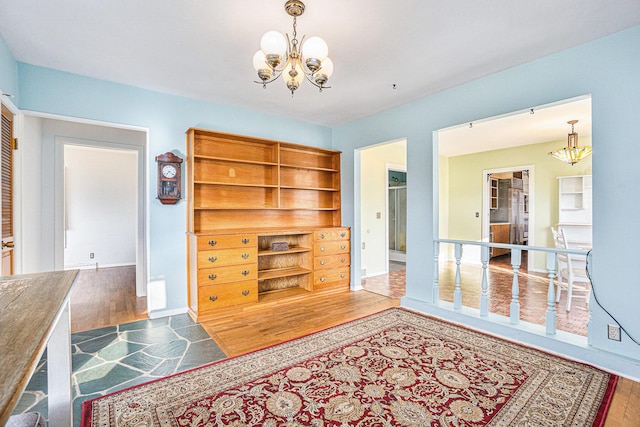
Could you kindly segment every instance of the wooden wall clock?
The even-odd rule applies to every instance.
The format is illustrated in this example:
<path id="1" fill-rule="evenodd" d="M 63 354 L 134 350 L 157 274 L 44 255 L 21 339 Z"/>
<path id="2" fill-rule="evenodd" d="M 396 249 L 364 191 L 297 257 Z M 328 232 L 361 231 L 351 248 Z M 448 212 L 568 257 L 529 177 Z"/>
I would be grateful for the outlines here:
<path id="1" fill-rule="evenodd" d="M 162 154 L 155 157 L 158 169 L 157 190 L 158 198 L 162 204 L 176 204 L 181 198 L 181 164 L 184 160 L 170 152 Z"/>

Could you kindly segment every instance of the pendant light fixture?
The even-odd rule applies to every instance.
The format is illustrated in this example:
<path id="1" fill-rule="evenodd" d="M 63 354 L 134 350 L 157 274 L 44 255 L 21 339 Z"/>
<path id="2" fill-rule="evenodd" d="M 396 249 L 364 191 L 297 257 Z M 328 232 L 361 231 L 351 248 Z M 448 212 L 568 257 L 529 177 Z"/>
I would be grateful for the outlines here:
<path id="1" fill-rule="evenodd" d="M 568 164 L 573 165 L 592 154 L 592 146 L 586 146 L 580 147 L 578 144 L 578 135 L 574 130 L 574 126 L 579 120 L 571 120 L 566 123 L 571 124 L 571 133 L 568 134 L 568 142 L 567 147 L 563 147 L 548 153 L 551 156 Z"/>
<path id="2" fill-rule="evenodd" d="M 288 14 L 293 17 L 293 29 L 292 38 L 277 31 L 269 31 L 262 36 L 261 43 L 261 49 L 257 51 L 253 58 L 253 64 L 260 80 L 255 82 L 263 85 L 263 87 L 282 76 L 292 96 L 304 78 L 320 89 L 329 88 L 326 84 L 333 71 L 333 64 L 328 55 L 328 46 L 322 38 L 314 36 L 309 38 L 305 41 L 305 35 L 299 42 L 297 38 L 297 17 L 303 15 L 305 8 L 304 2 L 298 0 L 288 0 L 285 4 L 285 9 Z"/>

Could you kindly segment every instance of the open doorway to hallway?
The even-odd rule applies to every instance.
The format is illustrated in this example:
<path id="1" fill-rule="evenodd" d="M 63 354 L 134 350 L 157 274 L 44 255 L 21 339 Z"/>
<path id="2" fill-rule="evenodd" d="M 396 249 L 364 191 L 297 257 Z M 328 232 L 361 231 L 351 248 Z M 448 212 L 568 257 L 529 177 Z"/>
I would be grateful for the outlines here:
<path id="1" fill-rule="evenodd" d="M 402 297 L 405 293 L 406 251 L 411 249 L 406 247 L 406 193 L 407 189 L 406 140 L 402 139 L 373 146 L 360 150 L 360 179 L 361 227 L 360 258 L 361 284 L 364 289 L 391 297 Z"/>
<path id="2" fill-rule="evenodd" d="M 146 192 L 145 188 L 147 131 L 143 129 L 57 116 L 41 117 L 32 113 L 23 115 L 23 149 L 20 154 L 21 198 L 20 205 L 31 208 L 20 213 L 21 245 L 30 249 L 21 255 L 20 269 L 25 273 L 50 270 L 79 269 L 107 276 L 108 268 L 127 270 L 116 273 L 130 289 L 125 293 L 139 300 L 137 309 L 147 315 L 147 247 Z M 102 302 L 119 303 L 116 295 Z"/>

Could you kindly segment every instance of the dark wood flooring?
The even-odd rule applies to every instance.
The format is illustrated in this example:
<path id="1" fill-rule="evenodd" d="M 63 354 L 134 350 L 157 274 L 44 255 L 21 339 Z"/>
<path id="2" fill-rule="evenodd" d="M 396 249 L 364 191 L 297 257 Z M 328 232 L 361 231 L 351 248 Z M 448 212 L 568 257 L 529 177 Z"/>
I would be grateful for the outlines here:
<path id="1" fill-rule="evenodd" d="M 523 253 L 523 262 L 518 274 L 520 311 L 522 321 L 541 325 L 545 324 L 547 305 L 548 277 L 542 273 L 528 272 L 526 258 Z M 512 294 L 513 271 L 508 254 L 491 259 L 489 264 L 488 279 L 489 311 L 508 317 Z M 587 324 L 589 315 L 588 306 L 584 299 L 573 298 L 570 312 L 565 311 L 567 293 L 563 290 L 559 304 L 555 303 L 557 320 L 556 329 L 583 336 L 587 336 Z M 363 279 L 362 286 L 367 290 L 395 298 L 403 297 L 405 293 L 406 270 L 400 269 L 386 274 Z M 482 269 L 480 265 L 462 264 L 461 271 L 462 304 L 479 310 L 480 306 Z M 455 286 L 456 262 L 441 263 L 439 276 L 440 300 L 452 303 Z"/>

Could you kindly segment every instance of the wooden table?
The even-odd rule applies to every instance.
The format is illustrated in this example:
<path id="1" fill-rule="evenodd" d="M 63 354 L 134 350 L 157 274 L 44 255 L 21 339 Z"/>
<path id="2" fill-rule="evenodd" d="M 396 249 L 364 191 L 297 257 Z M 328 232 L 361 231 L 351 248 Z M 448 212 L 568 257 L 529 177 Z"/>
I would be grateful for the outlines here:
<path id="1" fill-rule="evenodd" d="M 7 421 L 32 375 L 46 347 L 47 351 L 48 410 L 49 426 L 68 426 L 72 425 L 71 388 L 71 356 L 69 300 L 70 292 L 76 278 L 77 270 L 0 277 L 0 426 L 4 425 Z"/>

